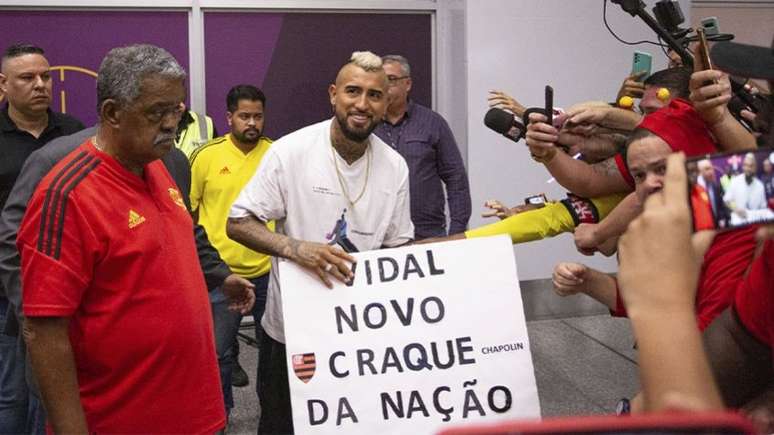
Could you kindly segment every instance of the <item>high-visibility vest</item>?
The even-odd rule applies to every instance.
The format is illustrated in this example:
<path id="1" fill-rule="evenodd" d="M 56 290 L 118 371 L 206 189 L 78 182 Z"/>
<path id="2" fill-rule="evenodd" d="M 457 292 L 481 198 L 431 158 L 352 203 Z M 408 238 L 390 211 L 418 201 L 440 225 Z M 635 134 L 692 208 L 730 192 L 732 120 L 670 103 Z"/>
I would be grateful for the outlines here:
<path id="1" fill-rule="evenodd" d="M 194 121 L 188 125 L 184 131 L 180 132 L 180 137 L 175 145 L 189 158 L 192 153 L 198 148 L 213 139 L 214 130 L 212 120 L 210 117 L 191 111 L 190 114 Z M 205 119 L 205 122 L 201 122 L 200 119 Z"/>

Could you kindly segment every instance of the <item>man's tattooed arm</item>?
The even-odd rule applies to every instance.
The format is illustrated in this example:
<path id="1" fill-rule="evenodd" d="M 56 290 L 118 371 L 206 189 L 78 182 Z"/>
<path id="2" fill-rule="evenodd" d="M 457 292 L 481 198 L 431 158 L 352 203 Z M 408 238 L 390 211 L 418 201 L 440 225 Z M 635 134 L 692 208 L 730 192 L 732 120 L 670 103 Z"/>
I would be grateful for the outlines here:
<path id="1" fill-rule="evenodd" d="M 590 165 L 593 171 L 598 174 L 606 176 L 614 176 L 619 173 L 617 165 L 614 158 L 609 158 L 604 160 Z"/>
<path id="2" fill-rule="evenodd" d="M 293 255 L 298 253 L 299 246 L 301 241 L 270 231 L 266 226 L 266 224 L 254 216 L 249 216 L 240 218 L 229 218 L 227 222 L 227 234 L 229 238 L 255 251 L 269 255 L 291 259 Z"/>
<path id="3" fill-rule="evenodd" d="M 300 265 L 310 269 L 319 276 L 326 286 L 331 287 L 331 276 L 345 283 L 352 279 L 353 274 L 349 265 L 356 260 L 339 248 L 322 243 L 297 240 L 288 236 L 270 231 L 263 222 L 253 216 L 249 216 L 241 218 L 229 218 L 227 222 L 227 235 L 232 239 L 255 251 L 269 255 L 288 259 Z"/>

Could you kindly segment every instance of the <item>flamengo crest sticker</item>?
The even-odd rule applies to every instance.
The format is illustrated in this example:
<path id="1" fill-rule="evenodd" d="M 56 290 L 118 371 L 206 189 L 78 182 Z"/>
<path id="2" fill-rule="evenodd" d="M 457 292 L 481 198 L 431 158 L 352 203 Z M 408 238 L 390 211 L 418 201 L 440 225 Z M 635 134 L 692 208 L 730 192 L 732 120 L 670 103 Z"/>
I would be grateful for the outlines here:
<path id="1" fill-rule="evenodd" d="M 294 371 L 296 375 L 302 382 L 307 383 L 311 380 L 314 375 L 316 366 L 315 353 L 306 353 L 304 354 L 296 354 L 292 356 L 292 362 Z"/>

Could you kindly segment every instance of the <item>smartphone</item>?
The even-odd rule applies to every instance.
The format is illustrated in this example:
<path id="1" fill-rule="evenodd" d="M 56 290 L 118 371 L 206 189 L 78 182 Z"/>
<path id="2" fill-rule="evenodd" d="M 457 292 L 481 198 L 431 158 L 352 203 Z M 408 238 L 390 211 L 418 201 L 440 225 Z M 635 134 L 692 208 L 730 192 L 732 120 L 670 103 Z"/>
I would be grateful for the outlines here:
<path id="1" fill-rule="evenodd" d="M 641 82 L 644 81 L 646 77 L 650 75 L 652 66 L 652 55 L 646 52 L 639 51 L 635 51 L 633 55 L 632 70 L 632 75 L 640 73 L 645 73 L 637 80 Z"/>
<path id="2" fill-rule="evenodd" d="M 553 124 L 553 96 L 554 92 L 552 87 L 546 84 L 545 89 L 545 104 L 544 108 L 547 119 L 546 123 L 552 126 Z"/>
<path id="3" fill-rule="evenodd" d="M 711 60 L 709 54 L 709 49 L 707 41 L 705 32 L 703 28 L 697 28 L 696 32 L 698 39 L 698 43 L 695 61 L 699 61 L 698 70 L 709 70 L 713 69 Z"/>
<path id="4" fill-rule="evenodd" d="M 719 25 L 718 18 L 713 16 L 714 17 L 708 17 L 701 20 L 701 25 L 704 30 L 705 36 L 713 36 L 719 34 Z"/>
<path id="5" fill-rule="evenodd" d="M 686 159 L 686 172 L 688 176 L 689 203 L 693 218 L 693 226 L 695 231 L 710 229 L 723 230 L 740 228 L 754 224 L 774 223 L 774 196 L 767 197 L 765 185 L 774 183 L 774 148 L 761 148 L 751 151 L 714 154 Z"/>

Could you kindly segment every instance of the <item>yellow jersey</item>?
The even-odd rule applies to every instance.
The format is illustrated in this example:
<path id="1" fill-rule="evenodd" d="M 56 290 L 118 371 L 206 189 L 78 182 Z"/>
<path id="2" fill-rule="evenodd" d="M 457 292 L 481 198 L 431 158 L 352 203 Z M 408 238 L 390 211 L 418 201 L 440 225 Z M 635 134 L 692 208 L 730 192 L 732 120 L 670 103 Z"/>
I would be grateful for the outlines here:
<path id="1" fill-rule="evenodd" d="M 258 253 L 228 238 L 226 231 L 226 224 L 231 206 L 244 187 L 256 172 L 264 155 L 271 145 L 272 141 L 265 137 L 261 137 L 257 145 L 247 154 L 243 153 L 233 142 L 230 134 L 211 141 L 194 151 L 190 157 L 191 169 L 191 187 L 190 198 L 192 210 L 198 213 L 198 222 L 205 228 L 210 242 L 233 272 L 245 278 L 253 278 L 266 274 L 271 268 L 270 256 Z M 269 228 L 273 229 L 273 221 Z"/>
<path id="2" fill-rule="evenodd" d="M 466 238 L 486 237 L 503 234 L 509 234 L 514 244 L 533 241 L 555 236 L 562 233 L 574 231 L 575 227 L 581 223 L 597 223 L 604 219 L 627 194 L 615 194 L 599 198 L 585 199 L 571 196 L 564 200 L 556 202 L 549 202 L 541 208 L 520 213 L 509 217 L 503 220 L 466 231 L 465 234 Z"/>

